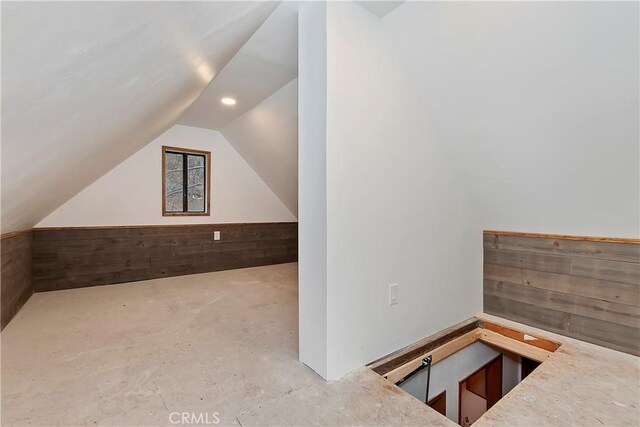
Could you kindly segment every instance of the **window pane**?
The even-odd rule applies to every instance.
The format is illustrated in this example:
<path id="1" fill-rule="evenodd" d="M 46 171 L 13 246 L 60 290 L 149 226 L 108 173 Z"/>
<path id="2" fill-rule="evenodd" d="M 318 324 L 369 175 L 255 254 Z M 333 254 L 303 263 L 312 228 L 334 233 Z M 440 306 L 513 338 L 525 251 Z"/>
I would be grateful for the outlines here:
<path id="1" fill-rule="evenodd" d="M 188 155 L 188 204 L 188 212 L 205 212 L 205 157 L 201 155 Z"/>
<path id="2" fill-rule="evenodd" d="M 183 212 L 183 155 L 181 154 L 166 152 L 165 157 L 165 210 L 168 212 Z"/>

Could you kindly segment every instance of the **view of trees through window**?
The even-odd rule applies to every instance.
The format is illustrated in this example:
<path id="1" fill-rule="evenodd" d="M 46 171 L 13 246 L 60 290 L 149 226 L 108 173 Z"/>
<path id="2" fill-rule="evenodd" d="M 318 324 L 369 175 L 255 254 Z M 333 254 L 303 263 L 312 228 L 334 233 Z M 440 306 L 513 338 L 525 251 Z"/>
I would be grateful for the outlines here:
<path id="1" fill-rule="evenodd" d="M 183 154 L 169 152 L 165 152 L 165 194 L 166 212 L 183 212 L 183 203 L 184 199 L 183 194 L 183 180 L 184 176 L 183 165 Z"/>
<path id="2" fill-rule="evenodd" d="M 206 213 L 206 166 L 207 156 L 204 154 L 196 154 L 189 152 L 182 152 L 165 150 L 164 156 L 165 186 L 165 213 Z"/>
<path id="3" fill-rule="evenodd" d="M 188 184 L 187 189 L 188 211 L 193 212 L 204 212 L 205 208 L 205 157 L 198 155 L 187 155 L 188 163 Z"/>

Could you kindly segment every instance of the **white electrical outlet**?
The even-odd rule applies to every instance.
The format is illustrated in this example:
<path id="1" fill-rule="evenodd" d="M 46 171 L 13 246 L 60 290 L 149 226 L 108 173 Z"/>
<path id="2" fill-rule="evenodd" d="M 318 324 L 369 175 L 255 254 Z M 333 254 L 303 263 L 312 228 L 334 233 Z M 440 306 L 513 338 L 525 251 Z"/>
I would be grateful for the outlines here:
<path id="1" fill-rule="evenodd" d="M 398 303 L 399 284 L 390 284 L 389 287 L 389 305 L 394 305 Z"/>
<path id="2" fill-rule="evenodd" d="M 214 231 L 214 240 L 216 241 L 221 240 L 221 236 L 220 231 Z"/>

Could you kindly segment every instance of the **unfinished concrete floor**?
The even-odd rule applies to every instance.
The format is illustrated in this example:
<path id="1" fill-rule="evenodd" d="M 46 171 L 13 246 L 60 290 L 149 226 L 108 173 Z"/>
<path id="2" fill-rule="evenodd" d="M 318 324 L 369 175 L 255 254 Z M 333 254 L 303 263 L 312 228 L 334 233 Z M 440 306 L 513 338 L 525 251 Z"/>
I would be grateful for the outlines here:
<path id="1" fill-rule="evenodd" d="M 171 425 L 171 412 L 207 413 L 209 423 L 215 421 L 214 412 L 218 412 L 221 425 L 456 425 L 364 367 L 339 381 L 326 382 L 297 360 L 297 264 L 285 264 L 116 285 L 35 294 L 2 333 L 2 426 L 43 425 Z"/>
<path id="2" fill-rule="evenodd" d="M 340 380 L 326 382 L 297 360 L 297 264 L 287 264 L 106 286 L 35 294 L 2 333 L 2 426 L 101 425 L 136 426 L 153 425 L 173 425 L 184 411 L 211 423 L 219 418 L 219 425 L 450 425 L 457 425 L 364 367 Z M 584 425 L 638 425 L 640 421 L 640 358 L 483 314 L 482 318 L 563 343 L 561 348 L 474 424 L 479 426 Z"/>

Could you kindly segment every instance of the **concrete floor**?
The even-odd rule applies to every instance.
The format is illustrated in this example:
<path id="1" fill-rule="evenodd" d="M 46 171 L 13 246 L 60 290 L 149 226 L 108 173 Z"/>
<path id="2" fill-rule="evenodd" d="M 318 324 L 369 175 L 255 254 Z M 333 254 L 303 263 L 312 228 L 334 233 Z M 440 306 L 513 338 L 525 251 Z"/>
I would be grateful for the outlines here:
<path id="1" fill-rule="evenodd" d="M 136 426 L 177 424 L 183 412 L 196 417 L 181 425 L 242 425 L 457 425 L 364 367 L 338 381 L 326 382 L 297 360 L 297 264 L 287 264 L 107 286 L 35 294 L 2 333 L 2 426 L 101 425 Z M 489 320 L 563 343 L 559 350 L 487 412 L 473 425 L 484 426 L 581 425 L 640 425 L 640 358 L 491 316 L 481 316 Z"/>
<path id="2" fill-rule="evenodd" d="M 297 360 L 297 264 L 280 265 L 170 278 L 127 284 L 35 294 L 2 333 L 2 426 L 45 425 L 117 425 L 121 426 L 170 425 L 179 420 L 182 412 L 193 413 L 200 425 L 217 421 L 224 425 L 456 425 L 364 367 L 339 381 L 326 382 Z"/>

